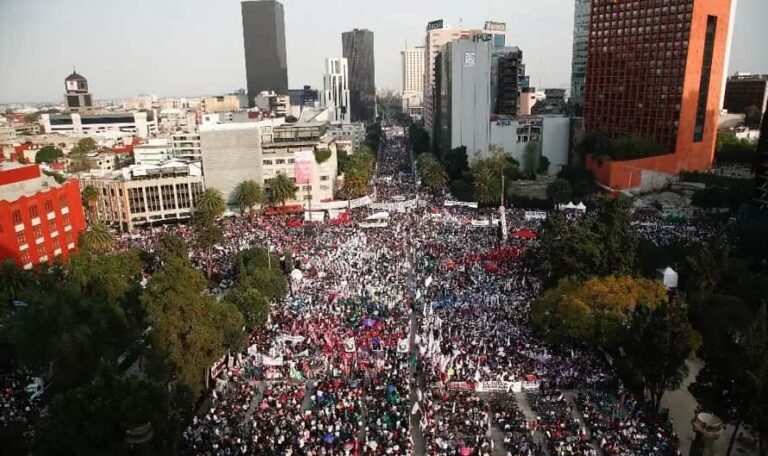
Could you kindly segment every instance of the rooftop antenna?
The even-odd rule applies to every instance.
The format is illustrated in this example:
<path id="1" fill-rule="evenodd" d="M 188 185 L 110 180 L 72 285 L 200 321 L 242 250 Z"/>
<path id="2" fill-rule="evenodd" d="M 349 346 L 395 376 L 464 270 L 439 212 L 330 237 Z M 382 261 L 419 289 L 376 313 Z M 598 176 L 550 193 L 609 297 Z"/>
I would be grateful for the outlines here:
<path id="1" fill-rule="evenodd" d="M 457 18 L 459 19 L 459 27 L 462 28 L 463 28 L 463 18 L 461 17 Z"/>

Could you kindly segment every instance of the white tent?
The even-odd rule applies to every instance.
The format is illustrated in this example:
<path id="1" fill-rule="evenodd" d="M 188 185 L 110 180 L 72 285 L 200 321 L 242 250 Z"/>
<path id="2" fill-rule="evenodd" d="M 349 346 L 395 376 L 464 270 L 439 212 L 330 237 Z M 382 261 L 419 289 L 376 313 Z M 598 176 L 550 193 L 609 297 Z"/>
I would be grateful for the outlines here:
<path id="1" fill-rule="evenodd" d="M 575 208 L 576 210 L 581 211 L 586 211 L 587 207 L 586 206 L 583 202 L 580 202 Z"/>
<path id="2" fill-rule="evenodd" d="M 665 268 L 667 269 L 662 269 L 658 270 L 659 278 L 667 289 L 678 288 L 678 273 L 670 267 Z"/>

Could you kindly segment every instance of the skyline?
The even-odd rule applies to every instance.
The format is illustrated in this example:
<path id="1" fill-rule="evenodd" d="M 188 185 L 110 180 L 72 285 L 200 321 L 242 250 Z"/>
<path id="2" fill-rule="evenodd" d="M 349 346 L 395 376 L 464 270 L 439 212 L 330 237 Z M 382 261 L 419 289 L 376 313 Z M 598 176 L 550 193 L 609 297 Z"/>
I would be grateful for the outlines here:
<path id="1" fill-rule="evenodd" d="M 202 0 L 152 2 L 148 0 L 136 0 L 129 8 L 124 4 L 105 4 L 96 0 L 58 0 L 32 2 L 21 0 L 0 0 L 0 50 L 4 63 L 0 69 L 0 103 L 27 102 L 63 102 L 63 79 L 75 68 L 88 79 L 95 99 L 118 99 L 150 92 L 161 97 L 219 95 L 246 87 L 240 0 L 227 0 L 215 3 Z M 309 0 L 284 0 L 289 89 L 308 85 L 321 89 L 325 57 L 342 57 L 341 33 L 356 28 L 367 28 L 375 33 L 375 60 L 378 89 L 400 90 L 400 52 L 406 44 L 413 46 L 423 43 L 426 23 L 441 18 L 449 25 L 458 27 L 460 16 L 465 28 L 480 28 L 485 20 L 507 22 L 507 43 L 521 48 L 532 85 L 538 88 L 569 88 L 570 82 L 574 0 L 541 0 L 533 4 L 517 0 L 480 0 L 470 4 L 458 0 L 411 2 L 391 0 L 384 11 L 377 11 L 359 1 L 339 0 L 335 8 Z M 751 52 L 761 36 L 760 19 L 768 16 L 768 3 L 760 0 L 739 0 L 728 75 L 736 72 L 768 73 L 768 52 Z M 62 24 L 93 24 L 83 27 L 61 29 Z"/>

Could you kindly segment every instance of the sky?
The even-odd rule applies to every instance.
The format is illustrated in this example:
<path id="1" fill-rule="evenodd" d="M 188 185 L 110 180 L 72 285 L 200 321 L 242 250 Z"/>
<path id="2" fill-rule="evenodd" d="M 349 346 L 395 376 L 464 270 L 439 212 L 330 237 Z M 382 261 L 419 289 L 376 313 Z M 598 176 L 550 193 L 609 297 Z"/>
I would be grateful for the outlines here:
<path id="1" fill-rule="evenodd" d="M 224 94 L 246 86 L 240 0 L 0 0 L 0 103 L 49 101 L 60 102 L 63 98 L 63 79 L 75 68 L 86 77 L 96 99 L 124 98 L 146 93 L 156 94 L 162 97 Z M 367 28 L 375 32 L 376 81 L 378 88 L 400 90 L 400 52 L 407 45 L 423 44 L 426 22 L 442 18 L 449 26 L 479 29 L 487 19 L 507 23 L 507 44 L 521 47 L 532 85 L 540 88 L 569 87 L 571 56 L 574 0 L 284 0 L 290 88 L 299 88 L 306 84 L 321 88 L 324 57 L 341 57 L 341 33 L 356 28 Z M 768 0 L 738 0 L 729 72 L 768 73 L 768 49 L 765 23 L 768 18 Z"/>

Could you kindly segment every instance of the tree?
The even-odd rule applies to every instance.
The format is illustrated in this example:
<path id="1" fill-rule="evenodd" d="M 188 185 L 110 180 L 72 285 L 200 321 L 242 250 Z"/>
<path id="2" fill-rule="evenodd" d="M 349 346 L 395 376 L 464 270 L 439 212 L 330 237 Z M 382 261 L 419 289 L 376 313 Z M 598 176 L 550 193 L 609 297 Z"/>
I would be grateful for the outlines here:
<path id="1" fill-rule="evenodd" d="M 527 175 L 535 177 L 540 167 L 541 151 L 541 145 L 540 141 L 529 141 L 525 148 L 524 163 L 523 169 Z"/>
<path id="2" fill-rule="evenodd" d="M 243 316 L 246 328 L 251 331 L 266 322 L 270 309 L 268 299 L 264 296 L 256 289 L 249 286 L 240 285 L 228 293 L 224 299 L 234 305 L 240 311 Z"/>
<path id="3" fill-rule="evenodd" d="M 531 311 L 531 318 L 534 324 L 550 338 L 577 341 L 585 341 L 609 352 L 615 352 L 624 335 L 627 325 L 639 304 L 652 311 L 668 300 L 664 287 L 659 282 L 647 279 L 624 276 L 609 276 L 590 279 L 584 282 L 573 279 L 564 279 L 559 282 L 558 286 L 544 293 L 533 305 Z"/>
<path id="4" fill-rule="evenodd" d="M 160 241 L 156 248 L 157 255 L 159 260 L 164 263 L 174 258 L 180 258 L 185 260 L 189 260 L 188 246 L 185 240 L 174 234 L 165 234 L 160 239 Z"/>
<path id="5" fill-rule="evenodd" d="M 267 180 L 268 187 L 270 188 L 271 197 L 273 204 L 278 202 L 284 207 L 286 200 L 295 199 L 296 193 L 298 189 L 288 176 L 280 172 L 276 177 Z"/>
<path id="6" fill-rule="evenodd" d="M 88 216 L 90 221 L 93 221 L 97 219 L 97 214 L 96 207 L 100 196 L 98 191 L 94 186 L 88 185 L 83 189 L 82 193 L 82 197 L 83 201 L 88 209 Z"/>
<path id="7" fill-rule="evenodd" d="M 247 208 L 251 221 L 253 221 L 253 206 L 263 203 L 263 192 L 261 186 L 253 180 L 246 180 L 238 184 L 234 191 L 233 199 L 241 210 L 243 213 Z"/>
<path id="8" fill-rule="evenodd" d="M 412 122 L 408 127 L 408 139 L 411 149 L 416 156 L 430 150 L 430 142 L 429 135 L 423 127 Z"/>
<path id="9" fill-rule="evenodd" d="M 643 302 L 638 304 L 628 330 L 625 334 L 622 346 L 625 351 L 625 359 L 628 366 L 629 378 L 636 379 L 650 398 L 650 405 L 658 412 L 664 391 L 678 389 L 688 372 L 685 361 L 696 350 L 694 332 L 687 316 L 687 311 L 680 299 L 676 298 L 669 302 L 663 302 L 656 308 L 649 311 Z"/>
<path id="10" fill-rule="evenodd" d="M 444 154 L 444 159 L 446 170 L 450 179 L 453 180 L 461 179 L 469 170 L 468 160 L 467 156 L 466 147 L 462 146 L 462 147 L 452 149 Z"/>
<path id="11" fill-rule="evenodd" d="M 344 194 L 349 198 L 359 197 L 366 194 L 368 189 L 368 185 L 366 180 L 364 176 L 357 173 L 350 172 L 345 176 L 345 180 L 343 190 Z"/>
<path id="12" fill-rule="evenodd" d="M 571 185 L 567 180 L 558 178 L 547 186 L 546 194 L 549 200 L 553 205 L 564 204 L 572 200 L 573 195 Z"/>
<path id="13" fill-rule="evenodd" d="M 269 300 L 278 300 L 283 298 L 286 294 L 287 286 L 285 277 L 280 271 L 277 258 L 270 254 L 264 249 L 248 249 L 240 252 L 236 257 L 235 262 L 238 266 L 238 282 L 242 287 L 255 289 L 263 296 Z"/>
<path id="14" fill-rule="evenodd" d="M 115 237 L 108 227 L 101 222 L 97 220 L 89 226 L 87 230 L 80 233 L 79 246 L 84 251 L 93 254 L 102 254 L 111 250 L 115 243 Z"/>
<path id="15" fill-rule="evenodd" d="M 538 174 L 545 175 L 547 174 L 550 166 L 550 160 L 545 156 L 541 156 L 539 160 Z"/>
<path id="16" fill-rule="evenodd" d="M 418 161 L 419 169 L 422 179 L 422 183 L 427 187 L 434 191 L 438 191 L 444 188 L 448 181 L 448 177 L 446 172 L 435 156 L 430 153 L 425 153 L 420 155 Z"/>
<path id="17" fill-rule="evenodd" d="M 226 210 L 226 204 L 222 194 L 218 189 L 212 188 L 207 188 L 200 197 L 195 206 L 195 217 L 200 218 L 200 217 L 207 218 L 214 220 L 223 215 Z"/>
<path id="18" fill-rule="evenodd" d="M 96 151 L 98 146 L 95 140 L 91 138 L 83 138 L 73 147 L 69 154 L 70 163 L 69 167 L 71 172 L 75 173 L 80 172 L 88 171 L 91 167 L 88 157 L 89 154 Z"/>
<path id="19" fill-rule="evenodd" d="M 474 196 L 476 200 L 482 203 L 490 205 L 500 201 L 501 184 L 500 180 L 489 166 L 485 165 L 481 165 L 473 168 L 474 192 Z"/>
<path id="20" fill-rule="evenodd" d="M 168 366 L 169 380 L 178 382 L 196 393 L 202 387 L 203 373 L 230 348 L 238 341 L 233 339 L 233 328 L 242 328 L 243 322 L 242 316 L 236 309 L 226 308 L 232 305 L 226 302 L 217 303 L 213 298 L 202 294 L 206 284 L 204 277 L 186 261 L 180 258 L 173 258 L 165 263 L 165 267 L 154 274 L 147 285 L 141 299 L 147 313 L 149 322 L 152 326 L 151 341 L 152 350 L 157 353 L 164 359 Z"/>
<path id="21" fill-rule="evenodd" d="M 745 108 L 745 123 L 748 127 L 753 128 L 759 128 L 763 114 L 761 108 L 757 106 L 751 105 Z"/>
<path id="22" fill-rule="evenodd" d="M 93 382 L 68 391 L 56 397 L 50 408 L 49 415 L 36 434 L 36 454 L 47 455 L 70 455 L 93 454 L 127 455 L 135 454 L 126 442 L 126 431 L 148 423 L 152 426 L 153 435 L 150 441 L 142 445 L 143 454 L 171 454 L 178 436 L 175 431 L 184 424 L 173 417 L 168 390 L 158 383 L 132 376 L 117 375 L 112 368 L 103 368 Z"/>
<path id="23" fill-rule="evenodd" d="M 290 124 L 291 123 L 296 123 L 298 120 L 295 116 L 289 115 L 285 117 L 285 122 Z"/>
<path id="24" fill-rule="evenodd" d="M 19 299 L 35 284 L 34 276 L 28 271 L 22 269 L 17 266 L 14 261 L 10 259 L 5 259 L 0 264 L 0 305 L 7 304 L 14 300 Z"/>
<path id="25" fill-rule="evenodd" d="M 224 240 L 224 236 L 222 230 L 213 218 L 205 216 L 201 216 L 194 219 L 194 225 L 196 237 L 195 240 L 198 247 L 206 253 L 206 273 L 209 280 L 212 278 L 214 261 L 213 250 L 216 245 L 221 244 Z"/>
<path id="26" fill-rule="evenodd" d="M 39 164 L 42 163 L 46 163 L 48 164 L 56 162 L 59 158 L 63 157 L 63 153 L 60 149 L 53 146 L 48 145 L 38 150 L 35 157 L 35 163 Z"/>

